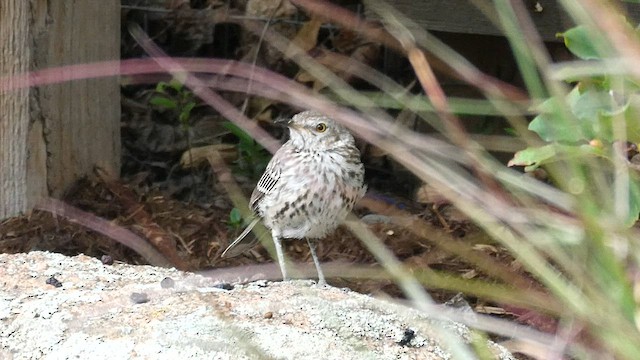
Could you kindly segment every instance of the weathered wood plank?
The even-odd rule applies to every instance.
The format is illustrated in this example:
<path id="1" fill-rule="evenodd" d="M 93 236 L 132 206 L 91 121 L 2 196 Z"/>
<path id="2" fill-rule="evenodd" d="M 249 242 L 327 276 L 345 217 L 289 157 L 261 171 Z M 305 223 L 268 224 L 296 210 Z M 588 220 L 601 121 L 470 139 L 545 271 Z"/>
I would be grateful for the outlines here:
<path id="1" fill-rule="evenodd" d="M 43 123 L 44 137 L 48 154 L 47 163 L 47 185 L 51 195 L 58 197 L 78 178 L 92 171 L 95 165 L 102 167 L 113 176 L 119 175 L 120 157 L 120 100 L 118 78 L 105 78 L 68 82 L 39 88 L 41 116 L 37 119 Z M 118 60 L 120 52 L 120 0 L 95 1 L 77 0 L 62 1 L 47 1 L 48 20 L 33 31 L 37 34 L 35 41 L 35 67 L 40 68 L 107 60 Z"/>
<path id="2" fill-rule="evenodd" d="M 27 206 L 26 164 L 27 156 L 26 138 L 29 121 L 29 89 L 22 89 L 0 95 L 0 219 L 14 213 L 26 210 Z M 29 3 L 23 0 L 0 0 L 0 76 L 10 76 L 24 73 L 29 69 L 30 55 L 28 49 L 29 13 Z"/>
<path id="3" fill-rule="evenodd" d="M 475 6 L 471 0 L 396 0 L 390 3 L 395 8 L 414 21 L 420 26 L 428 30 L 458 33 L 490 35 L 503 35 L 502 31 L 490 18 L 498 18 L 494 11 L 488 11 L 484 13 Z M 547 41 L 558 41 L 556 34 L 564 31 L 573 26 L 571 19 L 565 12 L 557 0 L 524 0 L 525 4 L 543 39 Z M 621 5 L 626 8 L 630 19 L 637 24 L 640 20 L 640 4 L 622 3 Z M 488 9 L 492 9 L 491 2 L 485 2 Z"/>
<path id="4" fill-rule="evenodd" d="M 118 78 L 107 78 L 78 81 L 15 91 L 0 95 L 0 220 L 30 209 L 43 196 L 59 196 L 78 178 L 92 171 L 95 166 L 100 166 L 113 176 L 118 176 L 120 164 L 120 100 Z M 120 27 L 120 0 L 93 1 L 77 0 L 60 1 L 38 0 L 0 0 L 0 76 L 9 76 L 56 66 L 119 59 Z"/>

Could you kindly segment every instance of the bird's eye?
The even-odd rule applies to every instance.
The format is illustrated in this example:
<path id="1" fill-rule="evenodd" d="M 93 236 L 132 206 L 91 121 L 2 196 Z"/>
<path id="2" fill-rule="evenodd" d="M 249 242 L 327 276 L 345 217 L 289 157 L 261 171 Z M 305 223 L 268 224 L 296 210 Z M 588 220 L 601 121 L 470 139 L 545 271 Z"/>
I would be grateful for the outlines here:
<path id="1" fill-rule="evenodd" d="M 315 128 L 316 131 L 320 133 L 326 131 L 327 127 L 328 126 L 324 123 L 318 123 Z"/>

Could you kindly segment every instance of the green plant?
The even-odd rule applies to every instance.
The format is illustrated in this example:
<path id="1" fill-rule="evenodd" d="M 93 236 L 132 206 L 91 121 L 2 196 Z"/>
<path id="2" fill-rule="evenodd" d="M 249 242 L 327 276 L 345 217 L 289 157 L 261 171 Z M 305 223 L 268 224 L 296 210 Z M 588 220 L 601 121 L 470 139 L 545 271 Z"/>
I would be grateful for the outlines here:
<path id="1" fill-rule="evenodd" d="M 258 179 L 264 171 L 269 160 L 270 156 L 268 152 L 250 136 L 246 132 L 236 125 L 230 122 L 224 122 L 223 126 L 239 139 L 238 146 L 238 158 L 235 163 L 234 170 L 253 179 Z M 235 230 L 245 224 L 242 215 L 239 209 L 234 206 L 229 215 L 229 226 Z"/>
<path id="2" fill-rule="evenodd" d="M 239 209 L 235 207 L 230 211 L 228 222 L 227 221 L 228 226 L 232 229 L 236 229 L 240 228 L 243 224 L 243 218 L 241 213 Z"/>
<path id="3" fill-rule="evenodd" d="M 236 125 L 230 122 L 226 122 L 222 125 L 239 139 L 238 146 L 237 144 L 239 156 L 235 167 L 236 171 L 253 179 L 258 179 L 264 171 L 269 160 L 270 156 L 268 152 L 250 136 L 246 132 Z"/>
<path id="4" fill-rule="evenodd" d="M 191 113 L 196 104 L 194 94 L 180 82 L 174 79 L 168 82 L 159 82 L 156 86 L 155 90 L 156 94 L 150 100 L 150 104 L 164 110 L 169 110 L 174 112 L 176 117 L 182 126 L 183 130 L 187 131 L 190 125 Z"/>
<path id="5" fill-rule="evenodd" d="M 189 130 L 191 125 L 191 113 L 196 105 L 195 97 L 193 93 L 175 78 L 168 82 L 161 81 L 156 85 L 155 92 L 156 94 L 149 99 L 150 104 L 162 110 L 171 111 L 173 116 L 177 118 L 185 135 L 187 147 L 189 149 L 188 154 L 190 163 L 193 163 L 193 158 L 191 150 L 192 146 L 191 141 L 191 135 Z M 193 180 L 195 184 L 195 178 Z"/>
<path id="6" fill-rule="evenodd" d="M 525 166 L 525 171 L 532 171 L 540 166 L 569 161 L 580 162 L 583 171 L 588 171 L 588 164 L 595 164 L 610 175 L 604 182 L 613 182 L 617 163 L 626 161 L 626 142 L 635 143 L 640 142 L 640 91 L 640 84 L 627 77 L 607 73 L 579 78 L 571 77 L 565 80 L 575 85 L 566 96 L 549 98 L 537 107 L 539 113 L 529 125 L 529 129 L 537 134 L 547 144 L 540 146 L 530 147 L 515 154 L 509 165 Z M 580 59 L 603 61 L 606 57 L 603 50 L 597 47 L 586 26 L 578 26 L 561 34 L 568 49 Z M 629 227 L 636 222 L 640 213 L 640 177 L 636 171 L 630 171 L 628 179 L 628 215 L 624 222 Z M 613 198 L 615 187 L 611 186 L 599 187 L 602 196 L 600 200 L 605 202 Z M 601 204 L 604 210 L 611 207 L 606 204 Z"/>

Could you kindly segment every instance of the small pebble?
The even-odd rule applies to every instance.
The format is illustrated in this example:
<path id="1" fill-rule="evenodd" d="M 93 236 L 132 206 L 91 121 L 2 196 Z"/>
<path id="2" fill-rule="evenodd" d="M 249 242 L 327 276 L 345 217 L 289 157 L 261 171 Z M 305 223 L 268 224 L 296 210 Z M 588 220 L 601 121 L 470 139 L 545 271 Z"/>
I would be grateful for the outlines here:
<path id="1" fill-rule="evenodd" d="M 213 285 L 214 288 L 216 288 L 224 290 L 233 290 L 234 288 L 234 286 L 232 284 L 228 283 L 221 283 Z"/>
<path id="2" fill-rule="evenodd" d="M 160 284 L 163 289 L 173 288 L 175 286 L 175 282 L 172 278 L 168 277 L 165 277 L 161 282 Z"/>
<path id="3" fill-rule="evenodd" d="M 149 298 L 147 294 L 145 293 L 135 293 L 135 292 L 130 295 L 130 299 L 136 304 L 141 304 L 149 302 Z"/>
<path id="4" fill-rule="evenodd" d="M 397 343 L 402 346 L 406 346 L 410 344 L 411 340 L 413 340 L 415 337 L 415 331 L 412 330 L 408 328 L 406 329 L 405 329 L 403 338 Z"/>
<path id="5" fill-rule="evenodd" d="M 249 284 L 255 286 L 262 288 L 268 287 L 269 285 L 269 281 L 263 279 L 261 280 L 257 280 Z"/>
<path id="6" fill-rule="evenodd" d="M 62 287 L 62 283 L 53 276 L 51 276 L 46 280 L 46 284 L 51 285 L 57 288 Z"/>
<path id="7" fill-rule="evenodd" d="M 103 255 L 102 254 L 101 260 L 102 264 L 107 265 L 113 265 L 114 261 L 112 257 L 109 255 L 105 255 L 107 254 Z"/>
<path id="8" fill-rule="evenodd" d="M 272 319 L 273 317 L 273 312 L 269 311 L 270 312 L 266 312 L 263 316 L 264 319 Z"/>
<path id="9" fill-rule="evenodd" d="M 361 219 L 364 223 L 369 224 L 376 224 L 380 223 L 383 224 L 387 224 L 392 222 L 392 218 L 388 216 L 376 214 L 370 214 L 363 216 Z"/>

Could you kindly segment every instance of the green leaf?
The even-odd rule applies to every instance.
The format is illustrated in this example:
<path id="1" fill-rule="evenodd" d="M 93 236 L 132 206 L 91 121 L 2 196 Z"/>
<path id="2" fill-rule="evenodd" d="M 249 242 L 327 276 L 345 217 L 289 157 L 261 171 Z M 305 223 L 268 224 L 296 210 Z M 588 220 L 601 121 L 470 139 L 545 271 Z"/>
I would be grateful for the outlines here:
<path id="1" fill-rule="evenodd" d="M 516 152 L 513 158 L 509 161 L 508 166 L 524 166 L 526 172 L 532 171 L 542 165 L 556 161 L 579 157 L 592 156 L 604 156 L 602 149 L 589 145 L 582 145 L 578 146 L 572 145 L 564 145 L 555 143 L 535 148 L 529 148 Z"/>
<path id="2" fill-rule="evenodd" d="M 234 207 L 231 211 L 229 216 L 230 222 L 230 224 L 235 225 L 237 225 L 241 224 L 242 220 L 242 215 L 239 209 Z"/>
<path id="3" fill-rule="evenodd" d="M 598 120 L 601 139 L 611 142 L 618 140 L 614 135 L 614 127 L 617 126 L 617 122 L 624 121 L 626 136 L 626 140 L 636 143 L 640 142 L 640 114 L 637 106 L 631 106 L 628 101 L 627 103 L 611 111 L 604 111 L 599 114 Z"/>
<path id="4" fill-rule="evenodd" d="M 181 92 L 183 88 L 183 84 L 174 78 L 174 79 L 171 80 L 168 85 L 177 92 Z"/>
<path id="5" fill-rule="evenodd" d="M 635 94 L 631 96 L 629 102 L 626 107 L 624 112 L 624 116 L 626 123 L 627 140 L 636 143 L 640 143 L 640 94 Z"/>
<path id="6" fill-rule="evenodd" d="M 562 111 L 561 107 L 566 107 L 567 103 L 571 109 L 581 96 L 577 86 L 568 94 L 566 101 L 562 101 L 556 98 L 551 98 L 542 103 L 538 108 L 541 113 L 532 120 L 528 128 L 539 135 L 544 140 L 550 142 L 568 142 L 573 143 L 585 140 L 589 140 L 593 138 L 593 134 L 590 132 L 585 133 L 583 126 L 577 119 L 570 120 L 565 119 L 559 115 Z"/>
<path id="7" fill-rule="evenodd" d="M 535 132 L 544 140 L 548 142 L 558 141 L 561 142 L 569 142 L 573 143 L 588 139 L 590 137 L 583 133 L 582 128 L 577 121 L 571 124 L 569 124 L 555 114 L 542 114 L 535 117 L 529 125 L 529 130 Z"/>
<path id="8" fill-rule="evenodd" d="M 565 102 L 561 102 L 554 98 L 545 101 L 538 109 L 543 112 L 534 118 L 529 125 L 529 129 L 537 134 L 544 140 L 548 142 L 574 143 L 596 139 L 608 142 L 620 140 L 614 137 L 614 126 L 618 126 L 616 122 L 625 121 L 627 140 L 640 143 L 640 95 L 632 95 L 623 103 L 619 103 L 619 100 L 614 99 L 609 91 L 594 89 L 588 89 L 581 92 L 577 86 L 569 94 Z M 558 115 L 560 111 L 559 106 L 568 106 L 575 119 L 566 119 Z"/>
<path id="9" fill-rule="evenodd" d="M 156 86 L 155 91 L 161 93 L 166 93 L 166 87 L 170 85 L 166 82 L 162 81 L 160 83 L 159 81 L 157 85 Z"/>
<path id="10" fill-rule="evenodd" d="M 602 58 L 598 50 L 595 45 L 596 41 L 590 36 L 587 26 L 580 25 L 560 34 L 564 39 L 565 46 L 575 55 L 579 58 L 585 60 L 593 60 Z"/>
<path id="11" fill-rule="evenodd" d="M 625 225 L 629 227 L 633 226 L 640 217 L 640 182 L 636 177 L 630 176 L 629 201 L 629 212 L 628 217 L 625 221 Z"/>
<path id="12" fill-rule="evenodd" d="M 579 119 L 579 123 L 586 140 L 596 139 L 595 138 L 608 141 L 612 141 L 612 131 L 611 127 L 601 121 L 603 115 L 608 114 L 612 114 L 617 111 L 616 106 L 609 92 L 589 90 L 580 95 L 576 101 L 571 106 L 572 113 Z"/>
<path id="13" fill-rule="evenodd" d="M 640 95 L 634 94 L 623 100 L 623 104 L 615 100 L 609 91 L 600 91 L 590 90 L 582 94 L 572 107 L 572 111 L 579 119 L 583 129 L 583 133 L 589 136 L 586 140 L 597 139 L 608 142 L 613 142 L 621 139 L 614 135 L 616 126 L 620 126 L 618 123 L 623 120 L 626 134 L 626 140 L 633 142 L 640 142 L 640 114 L 638 110 L 640 107 Z"/>
<path id="14" fill-rule="evenodd" d="M 240 139 L 240 142 L 252 143 L 254 142 L 253 138 L 249 135 L 241 128 L 233 123 L 229 122 L 223 122 L 222 126 Z"/>
<path id="15" fill-rule="evenodd" d="M 182 109 L 179 116 L 179 121 L 184 124 L 188 123 L 192 109 L 196 106 L 195 102 L 190 102 L 185 105 Z"/>
<path id="16" fill-rule="evenodd" d="M 578 118 L 593 121 L 600 113 L 610 113 L 615 111 L 615 105 L 611 96 L 608 92 L 589 90 L 581 94 L 573 104 L 571 110 Z"/>
<path id="17" fill-rule="evenodd" d="M 167 109 L 174 109 L 177 107 L 177 103 L 173 100 L 162 96 L 155 96 L 151 98 L 149 102 L 153 105 L 159 107 Z"/>
<path id="18" fill-rule="evenodd" d="M 525 171 L 528 172 L 534 170 L 546 161 L 555 157 L 557 153 L 556 145 L 552 144 L 536 148 L 529 148 L 516 152 L 513 158 L 508 162 L 508 166 L 525 166 Z"/>

